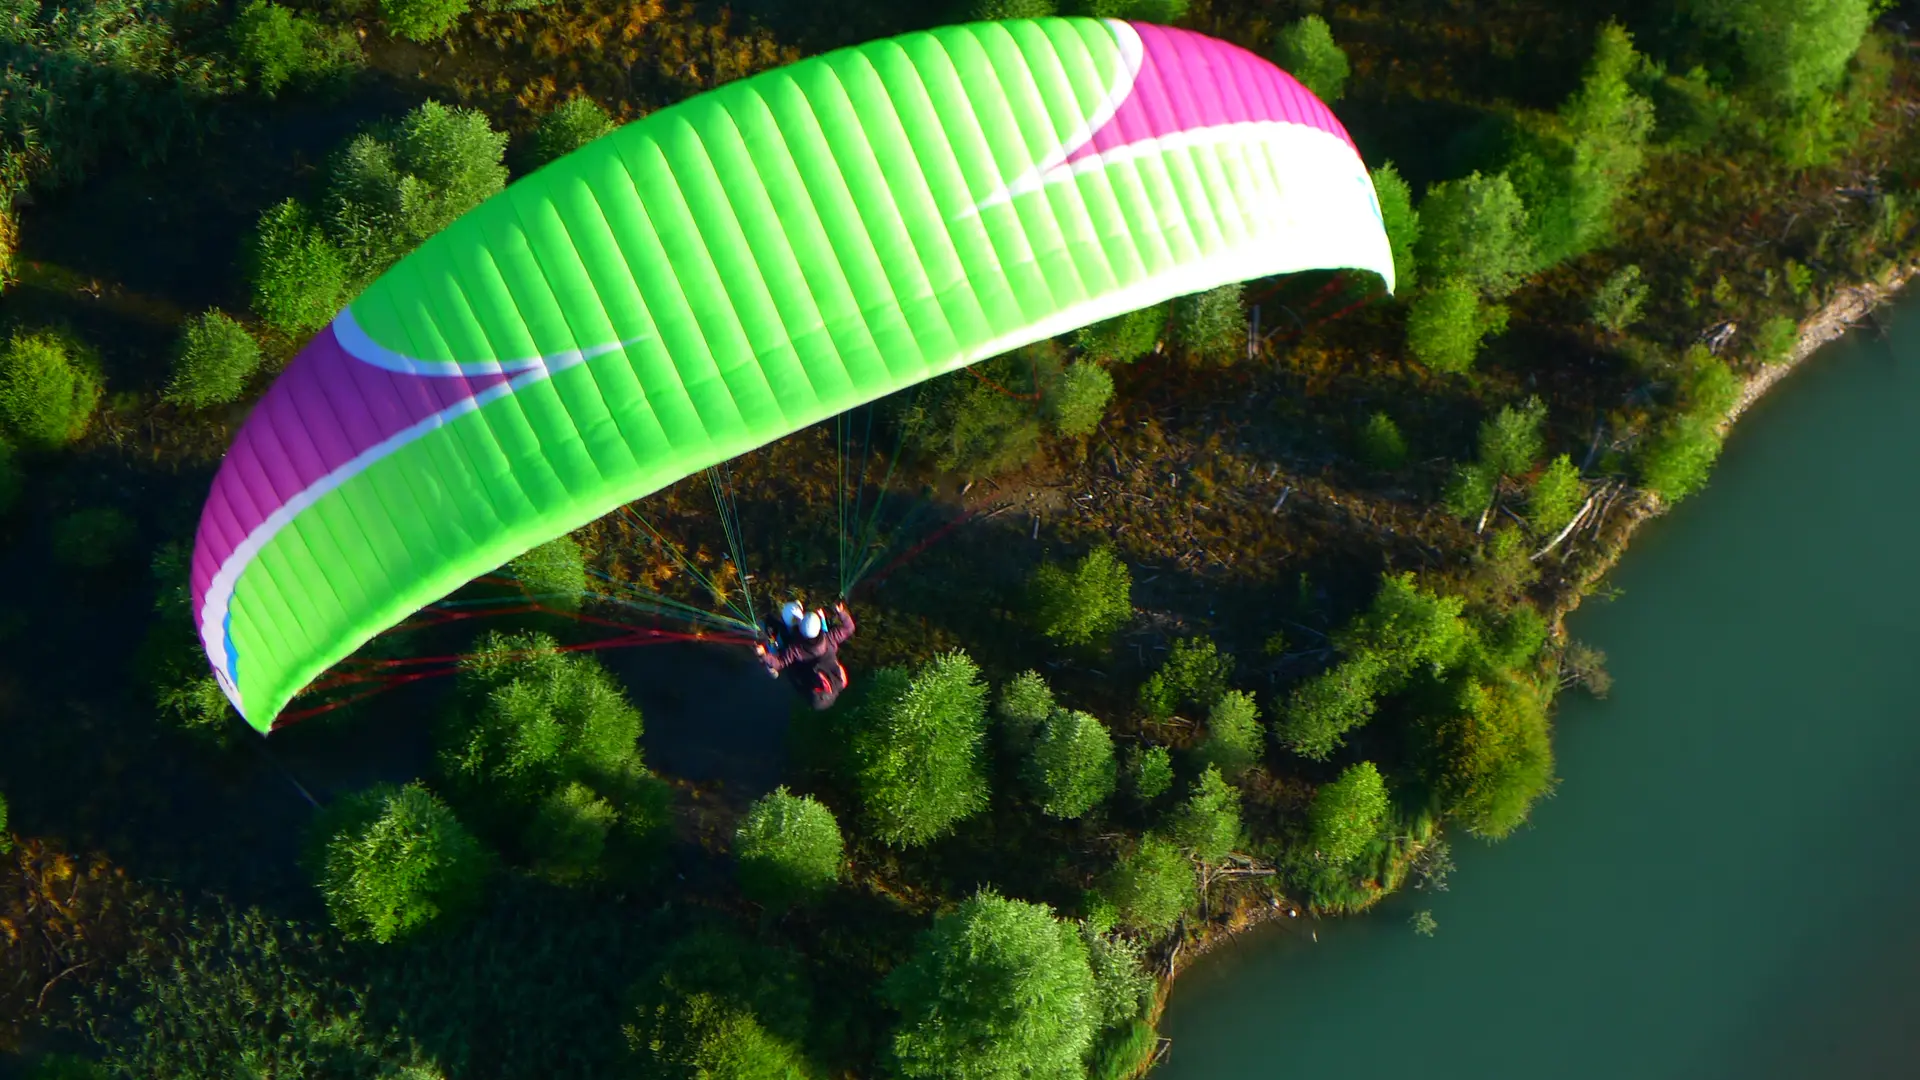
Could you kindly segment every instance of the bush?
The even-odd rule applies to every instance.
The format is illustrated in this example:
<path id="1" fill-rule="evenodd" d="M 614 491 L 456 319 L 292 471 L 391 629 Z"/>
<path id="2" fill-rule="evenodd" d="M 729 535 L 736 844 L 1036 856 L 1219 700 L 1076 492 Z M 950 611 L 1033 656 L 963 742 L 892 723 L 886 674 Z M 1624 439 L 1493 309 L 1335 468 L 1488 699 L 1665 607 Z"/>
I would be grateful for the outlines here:
<path id="1" fill-rule="evenodd" d="M 1448 278 L 1415 294 L 1408 311 L 1406 337 L 1408 349 L 1421 364 L 1438 373 L 1459 373 L 1471 368 L 1485 337 L 1505 332 L 1507 311 L 1503 306 L 1483 304 L 1470 282 L 1460 278 Z"/>
<path id="2" fill-rule="evenodd" d="M 1117 910 L 1122 925 L 1140 932 L 1157 935 L 1170 931 L 1195 900 L 1198 882 L 1193 865 L 1174 842 L 1150 832 L 1104 876 L 1100 889 Z"/>
<path id="3" fill-rule="evenodd" d="M 1310 14 L 1277 30 L 1274 35 L 1272 57 L 1276 64 L 1291 75 L 1318 98 L 1329 104 L 1340 99 L 1351 70 L 1347 55 L 1334 41 L 1328 23 L 1318 15 Z"/>
<path id="4" fill-rule="evenodd" d="M 1418 265 L 1415 253 L 1421 242 L 1422 228 L 1420 215 L 1413 205 L 1411 190 L 1392 162 L 1388 161 L 1373 169 L 1370 175 L 1392 254 L 1395 276 L 1395 293 L 1401 296 L 1411 295 L 1417 287 Z"/>
<path id="5" fill-rule="evenodd" d="M 1553 459 L 1532 484 L 1528 498 L 1528 511 L 1532 528 L 1543 534 L 1555 534 L 1572 520 L 1584 499 L 1584 490 L 1577 467 L 1572 464 L 1569 455 L 1562 454 Z"/>
<path id="6" fill-rule="evenodd" d="M 468 0 L 378 0 L 380 12 L 389 29 L 396 35 L 417 42 L 431 42 L 445 36 L 469 9 Z"/>
<path id="7" fill-rule="evenodd" d="M 1375 655 L 1363 654 L 1348 657 L 1330 669 L 1305 680 L 1291 691 L 1285 702 L 1276 731 L 1277 740 L 1294 752 L 1312 760 L 1326 760 L 1344 741 L 1345 733 L 1368 722 L 1377 708 L 1376 696 L 1385 675 L 1385 664 Z"/>
<path id="8" fill-rule="evenodd" d="M 1640 318 L 1641 309 L 1650 291 L 1637 265 L 1627 264 L 1608 277 L 1590 303 L 1590 316 L 1595 324 L 1609 333 L 1620 334 Z"/>
<path id="9" fill-rule="evenodd" d="M 527 823 L 523 835 L 534 864 L 545 876 L 560 882 L 585 881 L 598 875 L 609 838 L 619 821 L 619 812 L 612 804 L 584 783 L 572 780 L 542 799 Z"/>
<path id="10" fill-rule="evenodd" d="M 1173 25 L 1187 14 L 1191 0 L 1081 0 L 1081 13 L 1087 16 L 1145 22 L 1160 25 Z"/>
<path id="11" fill-rule="evenodd" d="M 1016 676 L 1003 687 L 998 713 L 1004 725 L 1005 739 L 1009 749 L 1017 753 L 1025 753 L 1030 746 L 1035 732 L 1056 709 L 1053 693 L 1043 677 L 1033 670 Z"/>
<path id="12" fill-rule="evenodd" d="M 968 19 L 980 21 L 996 21 L 1014 19 L 1037 19 L 1056 15 L 1056 6 L 1053 0 L 974 0 L 967 9 L 966 15 Z"/>
<path id="13" fill-rule="evenodd" d="M 1389 810 L 1389 796 L 1383 779 L 1373 762 L 1360 762 L 1345 769 L 1337 780 L 1318 789 L 1309 807 L 1310 844 L 1332 865 L 1349 864 L 1362 853 L 1378 834 Z"/>
<path id="14" fill-rule="evenodd" d="M 1168 325 L 1169 307 L 1163 304 L 1135 310 L 1079 330 L 1075 333 L 1074 344 L 1088 358 L 1100 363 L 1130 363 L 1154 351 Z"/>
<path id="15" fill-rule="evenodd" d="M 790 1040 L 769 1032 L 751 1010 L 704 991 L 659 1006 L 653 1025 L 664 1037 L 645 1042 L 629 1037 L 632 1050 L 652 1067 L 647 1075 L 704 1080 L 804 1080 L 812 1074 L 800 1049 Z"/>
<path id="16" fill-rule="evenodd" d="M 162 716 L 178 729 L 195 738 L 223 747 L 231 743 L 232 720 L 237 718 L 225 693 L 212 675 L 188 676 L 185 680 L 163 685 L 156 691 L 156 703 Z"/>
<path id="17" fill-rule="evenodd" d="M 348 32 L 325 27 L 303 15 L 275 3 L 252 0 L 241 10 L 230 31 L 237 58 L 265 96 L 272 98 L 280 88 L 294 82 L 311 82 L 346 73 L 361 64 L 359 42 Z"/>
<path id="18" fill-rule="evenodd" d="M 1264 733 L 1259 723 L 1258 709 L 1252 695 L 1241 691 L 1230 691 L 1218 697 L 1211 710 L 1207 724 L 1207 736 L 1200 748 L 1201 759 L 1229 774 L 1243 770 L 1259 760 L 1264 742 Z"/>
<path id="19" fill-rule="evenodd" d="M 995 475 L 1029 463 L 1040 450 L 1042 434 L 1040 411 L 1033 404 L 1039 388 L 1059 372 L 1058 349 L 1052 342 L 1041 342 L 927 383 L 905 415 L 904 443 L 930 458 L 939 470 L 974 477 Z"/>
<path id="20" fill-rule="evenodd" d="M 771 908 L 783 908 L 815 901 L 833 887 L 839 878 L 843 856 L 842 832 L 829 809 L 810 796 L 794 796 L 783 785 L 753 804 L 734 838 L 741 890 L 748 898 Z"/>
<path id="21" fill-rule="evenodd" d="M 1879 9 L 1873 0 L 1821 0 L 1810 4 L 1799 0 L 1688 0 L 1687 10 L 1705 26 L 1730 36 L 1739 45 L 1749 79 L 1779 102 L 1797 105 L 1838 86 Z"/>
<path id="22" fill-rule="evenodd" d="M 575 95 L 541 118 L 534 134 L 534 156 L 536 165 L 548 164 L 611 132 L 615 126 L 607 111 L 591 98 Z"/>
<path id="23" fill-rule="evenodd" d="M 1187 801 L 1175 811 L 1168 823 L 1168 836 L 1203 863 L 1217 863 L 1242 843 L 1240 792 L 1224 779 L 1216 767 L 1209 765 L 1194 785 Z"/>
<path id="24" fill-rule="evenodd" d="M 1545 697 L 1517 679 L 1500 678 L 1484 683 L 1474 679 L 1463 680 L 1454 710 L 1429 721 L 1431 748 L 1423 757 L 1428 780 L 1439 794 L 1444 812 L 1459 819 L 1475 834 L 1493 838 L 1504 837 L 1524 822 L 1533 803 L 1553 787 L 1553 762 Z"/>
<path id="25" fill-rule="evenodd" d="M 1405 439 L 1396 423 L 1385 412 L 1374 412 L 1361 431 L 1359 441 L 1359 459 L 1369 468 L 1384 472 L 1396 471 L 1405 464 L 1408 448 Z"/>
<path id="26" fill-rule="evenodd" d="M 193 409 L 231 403 L 239 398 L 261 361 L 260 347 L 239 323 L 215 309 L 207 311 L 187 324 L 175 357 L 171 379 L 164 395 L 166 400 Z"/>
<path id="27" fill-rule="evenodd" d="M 811 1026 L 811 993 L 797 957 L 786 950 L 752 944 L 731 934 L 702 929 L 676 940 L 635 988 L 634 1022 L 625 1028 L 628 1045 L 639 1067 L 635 1075 L 672 1080 L 811 1080 L 819 1074 L 799 1049 Z"/>
<path id="28" fill-rule="evenodd" d="M 340 800 L 315 822 L 324 846 L 319 862 L 319 884 L 334 923 L 347 937 L 388 943 L 417 933 L 430 925 L 460 917 L 476 906 L 487 871 L 487 854 L 446 805 L 418 782 L 399 788 L 384 784 Z"/>
<path id="29" fill-rule="evenodd" d="M 1158 1052 L 1159 1034 L 1152 1025 L 1143 1020 L 1136 1019 L 1106 1034 L 1097 1045 L 1087 1073 L 1088 1080 L 1131 1080 L 1144 1074 Z"/>
<path id="30" fill-rule="evenodd" d="M 1044 410 L 1056 433 L 1064 438 L 1077 438 L 1090 434 L 1097 429 L 1115 390 L 1112 378 L 1101 366 L 1086 360 L 1077 360 L 1068 366 L 1059 381 L 1052 386 L 1043 401 Z"/>
<path id="31" fill-rule="evenodd" d="M 1491 506 L 1500 479 L 1492 469 L 1478 462 L 1460 462 L 1453 467 L 1449 481 L 1442 493 L 1442 502 L 1446 509 L 1456 517 L 1475 519 Z"/>
<path id="32" fill-rule="evenodd" d="M 1069 570 L 1050 562 L 1039 567 L 1028 585 L 1038 628 L 1050 639 L 1065 646 L 1089 646 L 1113 634 L 1132 617 L 1131 574 L 1109 545 L 1102 544 L 1085 555 Z"/>
<path id="33" fill-rule="evenodd" d="M 1521 476 L 1530 471 L 1541 453 L 1544 441 L 1543 428 L 1547 410 L 1545 403 L 1537 397 L 1532 397 L 1518 407 L 1508 405 L 1501 408 L 1492 419 L 1481 424 L 1478 431 L 1479 461 L 1496 475 L 1510 477 Z"/>
<path id="34" fill-rule="evenodd" d="M 1754 353 L 1762 364 L 1776 364 L 1790 359 L 1799 341 L 1799 327 L 1797 321 L 1787 316 L 1774 316 L 1761 325 L 1754 337 Z"/>
<path id="35" fill-rule="evenodd" d="M 56 519 L 50 528 L 55 561 L 63 565 L 92 570 L 105 568 L 122 558 L 138 537 L 134 520 L 117 507 L 97 507 L 78 510 Z"/>
<path id="36" fill-rule="evenodd" d="M 313 224 L 306 210 L 291 198 L 262 214 L 251 241 L 249 275 L 253 291 L 252 308 L 268 325 L 290 336 L 314 331 L 329 322 L 350 298 L 346 256 Z"/>
<path id="37" fill-rule="evenodd" d="M 990 799 L 983 758 L 986 689 L 972 660 L 958 650 L 932 659 L 911 675 L 901 668 L 883 668 L 866 681 L 867 693 L 852 711 L 854 780 L 872 833 L 890 847 L 901 848 L 922 845 L 951 831 L 958 822 L 984 809 Z"/>
<path id="38" fill-rule="evenodd" d="M 1243 304 L 1243 288 L 1239 283 L 1179 298 L 1173 302 L 1170 336 L 1173 342 L 1184 351 L 1190 360 L 1226 364 L 1242 358 L 1246 351 L 1247 317 Z"/>
<path id="39" fill-rule="evenodd" d="M 49 448 L 65 447 L 84 435 L 103 390 L 90 358 L 79 354 L 71 342 L 50 332 L 15 332 L 0 355 L 0 425 L 20 443 Z"/>
<path id="40" fill-rule="evenodd" d="M 1076 929 L 1058 920 L 1047 906 L 1006 899 L 988 891 L 964 901 L 954 913 L 936 916 L 933 927 L 922 936 L 912 957 L 887 976 L 880 995 L 902 1015 L 890 1046 L 897 1074 L 905 1080 L 994 1080 L 1008 1076 L 1040 1080 L 1080 1080 L 1095 1031 L 1095 987 L 1085 945 Z"/>
<path id="41" fill-rule="evenodd" d="M 1129 785 L 1135 797 L 1144 802 L 1151 802 L 1172 788 L 1174 776 L 1170 753 L 1166 747 L 1157 745 L 1137 749 L 1130 756 L 1128 766 Z"/>
<path id="42" fill-rule="evenodd" d="M 1635 459 L 1641 485 L 1669 503 L 1675 503 L 1704 488 L 1721 448 L 1721 440 L 1714 427 L 1714 421 L 1688 416 L 1680 416 L 1669 420 L 1640 450 Z"/>
<path id="43" fill-rule="evenodd" d="M 1519 286 L 1535 264 L 1526 206 L 1506 174 L 1488 176 L 1476 171 L 1467 177 L 1431 186 L 1420 208 L 1421 232 L 1419 254 L 1420 265 L 1433 277 L 1461 280 L 1479 295 L 1496 301 L 1508 295 Z"/>
<path id="44" fill-rule="evenodd" d="M 1108 933 L 1083 923 L 1081 931 L 1087 949 L 1094 980 L 1096 1027 L 1110 1030 L 1151 1013 L 1156 993 L 1155 979 L 1144 967 L 1142 943 Z"/>
<path id="45" fill-rule="evenodd" d="M 0 855 L 11 853 L 13 846 L 13 839 L 9 827 L 9 808 L 4 793 L 0 793 Z"/>
<path id="46" fill-rule="evenodd" d="M 1183 707 L 1210 708 L 1226 690 L 1232 671 L 1232 657 L 1221 653 L 1208 637 L 1178 639 L 1171 647 L 1161 666 L 1141 687 L 1140 699 L 1143 710 L 1154 720 L 1167 720 Z"/>
<path id="47" fill-rule="evenodd" d="M 1704 345 L 1692 346 L 1683 356 L 1677 396 L 1682 415 L 1716 424 L 1723 419 L 1737 402 L 1742 392 L 1742 383 L 1725 361 L 1711 354 Z"/>
<path id="48" fill-rule="evenodd" d="M 1053 818 L 1072 819 L 1083 817 L 1111 795 L 1116 785 L 1116 766 L 1112 740 L 1103 723 L 1085 712 L 1056 708 L 1041 725 L 1027 765 L 1028 778 L 1040 801 L 1042 812 Z"/>
<path id="49" fill-rule="evenodd" d="M 564 610 L 577 610 L 588 589 L 584 552 L 579 544 L 569 536 L 563 535 L 528 551 L 512 560 L 506 568 L 528 596 L 548 606 Z"/>
<path id="50" fill-rule="evenodd" d="M 333 165 L 329 196 L 329 230 L 346 252 L 358 283 L 367 283 L 429 237 L 504 188 L 508 174 L 503 159 L 508 136 L 493 129 L 484 113 L 428 101 L 406 115 L 391 142 L 366 132 L 354 138 Z"/>

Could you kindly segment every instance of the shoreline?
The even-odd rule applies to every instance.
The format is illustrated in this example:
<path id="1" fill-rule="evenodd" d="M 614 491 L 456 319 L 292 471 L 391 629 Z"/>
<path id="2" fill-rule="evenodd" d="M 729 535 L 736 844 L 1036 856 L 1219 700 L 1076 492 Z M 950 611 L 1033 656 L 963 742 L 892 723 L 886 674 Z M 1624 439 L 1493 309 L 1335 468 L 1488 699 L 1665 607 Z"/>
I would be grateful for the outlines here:
<path id="1" fill-rule="evenodd" d="M 1761 367 L 1744 380 L 1739 397 L 1715 429 L 1724 441 L 1746 411 L 1822 349 L 1856 328 L 1876 310 L 1895 300 L 1920 273 L 1920 256 L 1896 265 L 1876 279 L 1843 286 L 1815 312 L 1801 322 L 1799 338 L 1786 359 Z M 1597 530 L 1598 557 L 1567 580 L 1561 597 L 1548 614 L 1553 638 L 1564 638 L 1564 619 L 1578 609 L 1593 587 L 1620 561 L 1641 524 L 1663 515 L 1672 507 L 1653 494 L 1636 489 L 1619 520 Z M 1239 904 L 1229 916 L 1229 922 L 1196 939 L 1177 942 L 1165 960 L 1151 1020 L 1157 1025 L 1179 977 L 1201 958 L 1255 930 L 1285 919 L 1286 905 Z M 1156 1065 L 1169 1041 L 1164 1035 L 1162 1052 L 1155 1055 Z M 1317 922 L 1320 916 L 1301 914 Z M 1139 1075 L 1150 1075 L 1151 1066 Z"/>

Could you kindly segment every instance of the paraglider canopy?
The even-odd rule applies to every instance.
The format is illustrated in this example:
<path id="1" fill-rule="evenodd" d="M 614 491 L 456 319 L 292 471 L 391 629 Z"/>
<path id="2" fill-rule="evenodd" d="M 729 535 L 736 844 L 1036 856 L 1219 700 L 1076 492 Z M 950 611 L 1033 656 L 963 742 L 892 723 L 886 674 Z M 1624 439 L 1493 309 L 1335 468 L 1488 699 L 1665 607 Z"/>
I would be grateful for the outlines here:
<path id="1" fill-rule="evenodd" d="M 263 732 L 302 686 L 384 628 L 512 557 L 690 474 L 916 382 L 1123 312 L 1232 282 L 1316 268 L 1366 268 L 1392 284 L 1392 260 L 1365 165 L 1332 113 L 1289 76 L 1250 52 L 1192 32 L 1113 20 L 1039 19 L 957 25 L 838 50 L 703 93 L 616 130 L 493 196 L 396 264 L 305 346 L 250 416 L 223 463 L 201 517 L 192 572 L 193 607 L 212 670 L 238 710 Z"/>

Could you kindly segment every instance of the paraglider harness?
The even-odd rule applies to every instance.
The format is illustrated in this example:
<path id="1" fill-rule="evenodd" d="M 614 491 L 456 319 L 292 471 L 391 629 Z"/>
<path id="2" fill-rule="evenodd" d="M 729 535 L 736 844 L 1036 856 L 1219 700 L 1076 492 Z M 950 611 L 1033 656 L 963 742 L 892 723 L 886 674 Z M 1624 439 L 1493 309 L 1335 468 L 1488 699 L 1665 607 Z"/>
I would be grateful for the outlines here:
<path id="1" fill-rule="evenodd" d="M 771 676 L 785 675 L 796 690 L 808 697 L 813 708 L 820 711 L 830 708 L 848 685 L 849 678 L 837 655 L 838 649 L 856 631 L 856 622 L 842 601 L 835 609 L 839 617 L 831 628 L 822 625 L 820 633 L 812 638 L 802 637 L 797 627 L 789 627 L 772 617 L 763 628 L 764 642 L 757 647 Z"/>

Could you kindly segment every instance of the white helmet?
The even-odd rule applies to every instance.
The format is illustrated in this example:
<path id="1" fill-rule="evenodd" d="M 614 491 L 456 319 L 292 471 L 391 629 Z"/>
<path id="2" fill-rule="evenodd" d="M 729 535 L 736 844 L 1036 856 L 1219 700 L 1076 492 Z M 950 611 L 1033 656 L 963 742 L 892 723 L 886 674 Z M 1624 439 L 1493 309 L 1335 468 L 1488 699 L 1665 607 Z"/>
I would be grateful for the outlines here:
<path id="1" fill-rule="evenodd" d="M 790 629 L 797 629 L 802 621 L 804 610 L 803 605 L 796 599 L 785 604 L 781 610 L 782 622 Z"/>
<path id="2" fill-rule="evenodd" d="M 819 636 L 823 627 L 823 622 L 821 616 L 818 612 L 810 612 L 805 615 L 800 628 L 803 637 L 810 640 Z"/>

